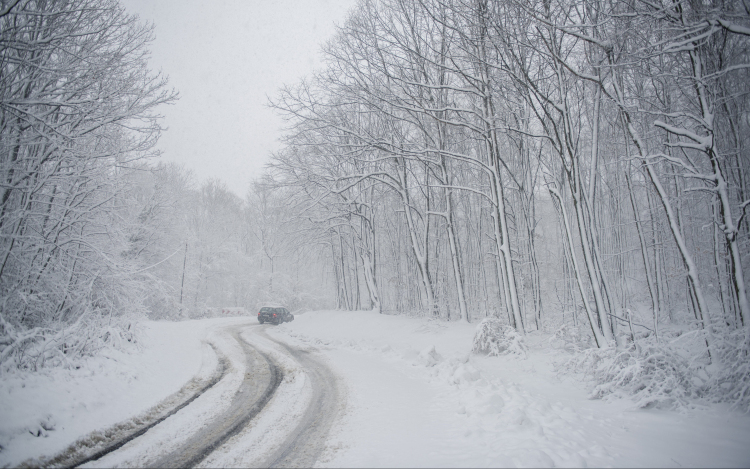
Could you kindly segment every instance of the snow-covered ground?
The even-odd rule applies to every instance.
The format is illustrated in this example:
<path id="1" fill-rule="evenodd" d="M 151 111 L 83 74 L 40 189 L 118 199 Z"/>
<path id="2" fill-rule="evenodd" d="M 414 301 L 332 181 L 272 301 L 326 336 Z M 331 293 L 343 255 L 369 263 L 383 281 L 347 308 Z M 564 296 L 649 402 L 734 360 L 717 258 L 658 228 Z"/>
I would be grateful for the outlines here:
<path id="1" fill-rule="evenodd" d="M 726 406 L 713 405 L 682 412 L 633 408 L 632 401 L 611 399 L 607 401 L 587 399 L 589 385 L 578 375 L 557 375 L 554 363 L 566 359 L 566 352 L 548 346 L 546 335 L 531 333 L 526 338 L 529 351 L 525 359 L 517 356 L 483 357 L 469 354 L 476 325 L 451 323 L 363 312 L 314 312 L 297 315 L 294 322 L 267 329 L 270 335 L 293 345 L 316 347 L 345 382 L 347 407 L 333 431 L 320 466 L 562 466 L 750 466 L 750 416 L 730 411 Z M 33 375 L 4 377 L 0 385 L 0 466 L 14 465 L 31 457 L 54 454 L 87 433 L 144 412 L 179 389 L 195 375 L 210 373 L 216 362 L 207 341 L 220 342 L 219 328 L 248 319 L 232 318 L 173 323 L 148 321 L 140 350 L 129 354 L 112 352 L 89 362 L 79 370 L 53 370 Z"/>
<path id="2" fill-rule="evenodd" d="M 295 321 L 278 327 L 271 334 L 294 343 L 314 345 L 323 350 L 349 385 L 349 409 L 331 440 L 325 466 L 446 466 L 479 467 L 493 466 L 528 467 L 579 466 L 662 467 L 748 467 L 750 463 L 750 415 L 733 413 L 726 406 L 714 405 L 687 412 L 635 409 L 631 400 L 588 400 L 589 385 L 579 376 L 558 376 L 553 363 L 566 359 L 566 353 L 548 346 L 548 335 L 531 333 L 525 338 L 530 351 L 525 359 L 516 356 L 484 357 L 469 354 L 476 325 L 440 322 L 400 316 L 386 316 L 368 312 L 316 312 L 297 316 Z"/>
<path id="3" fill-rule="evenodd" d="M 213 335 L 223 326 L 248 320 L 246 317 L 208 320 L 175 322 L 159 322 L 147 321 L 141 324 L 144 329 L 140 335 L 141 343 L 126 353 L 109 349 L 96 358 L 87 360 L 80 369 L 45 369 L 38 373 L 3 376 L 0 387 L 0 467 L 16 465 L 28 459 L 54 455 L 89 433 L 142 414 L 175 393 L 194 377 L 211 374 L 217 364 L 215 353 L 208 344 L 209 337 L 220 343 Z"/>

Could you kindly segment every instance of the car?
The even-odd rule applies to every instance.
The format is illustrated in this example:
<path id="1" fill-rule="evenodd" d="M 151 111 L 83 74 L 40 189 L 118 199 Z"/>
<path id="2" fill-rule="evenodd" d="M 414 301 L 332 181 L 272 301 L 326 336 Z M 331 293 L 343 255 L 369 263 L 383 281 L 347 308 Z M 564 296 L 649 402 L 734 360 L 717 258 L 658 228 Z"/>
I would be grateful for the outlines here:
<path id="1" fill-rule="evenodd" d="M 268 306 L 262 307 L 258 313 L 258 320 L 261 325 L 267 322 L 278 325 L 284 322 L 289 322 L 294 320 L 294 316 L 286 308 Z"/>

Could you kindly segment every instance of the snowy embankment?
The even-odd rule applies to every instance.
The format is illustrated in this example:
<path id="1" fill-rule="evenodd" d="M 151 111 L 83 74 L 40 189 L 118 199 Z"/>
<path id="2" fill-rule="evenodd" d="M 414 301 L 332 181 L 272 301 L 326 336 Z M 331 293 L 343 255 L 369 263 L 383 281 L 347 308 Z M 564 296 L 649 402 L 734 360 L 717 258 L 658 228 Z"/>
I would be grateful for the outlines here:
<path id="1" fill-rule="evenodd" d="M 221 327 L 239 322 L 247 322 L 247 317 L 177 322 L 143 322 L 139 346 L 126 352 L 108 349 L 95 358 L 82 361 L 79 369 L 44 369 L 37 373 L 17 373 L 4 376 L 0 388 L 0 467 L 16 465 L 28 459 L 53 456 L 93 431 L 105 429 L 115 424 L 145 413 L 176 393 L 193 378 L 203 378 L 212 374 L 218 366 L 216 354 L 209 343 L 215 344 L 220 352 L 233 363 L 242 361 L 242 353 L 232 349 L 231 341 L 222 340 L 218 332 Z M 203 412 L 216 412 L 215 406 L 223 404 L 221 399 L 215 399 L 213 404 L 204 405 Z M 224 384 L 218 392 L 231 395 L 233 391 Z"/>
<path id="2" fill-rule="evenodd" d="M 348 385 L 348 409 L 331 438 L 327 455 L 321 463 L 326 466 L 529 466 L 538 467 L 567 466 L 706 466 L 721 467 L 750 465 L 750 417 L 721 405 L 701 406 L 694 410 L 680 412 L 637 408 L 630 399 L 588 400 L 591 384 L 585 383 L 580 375 L 559 375 L 554 366 L 571 355 L 549 346 L 549 334 L 531 333 L 526 336 L 527 354 L 486 357 L 470 354 L 476 324 L 446 323 L 417 318 L 379 315 L 371 312 L 316 312 L 297 315 L 294 322 L 277 327 L 269 333 L 292 344 L 313 346 L 321 350 Z"/>

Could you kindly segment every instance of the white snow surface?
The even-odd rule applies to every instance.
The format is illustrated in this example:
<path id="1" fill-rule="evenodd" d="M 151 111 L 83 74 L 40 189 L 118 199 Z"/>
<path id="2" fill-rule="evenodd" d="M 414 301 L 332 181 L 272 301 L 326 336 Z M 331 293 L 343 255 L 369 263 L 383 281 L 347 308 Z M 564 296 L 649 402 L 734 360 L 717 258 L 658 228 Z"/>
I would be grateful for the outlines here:
<path id="1" fill-rule="evenodd" d="M 588 400 L 591 385 L 579 375 L 559 375 L 554 365 L 570 356 L 550 346 L 548 334 L 530 333 L 525 338 L 528 354 L 487 357 L 470 354 L 476 324 L 448 323 L 433 320 L 359 312 L 324 311 L 298 314 L 292 323 L 266 327 L 269 335 L 293 345 L 316 348 L 344 382 L 346 406 L 333 430 L 319 467 L 509 466 L 730 467 L 750 467 L 750 415 L 731 411 L 728 406 L 712 405 L 681 412 L 636 408 L 629 399 Z M 40 373 L 3 376 L 0 388 L 0 466 L 14 466 L 29 458 L 53 455 L 93 430 L 101 429 L 145 411 L 178 390 L 195 375 L 210 375 L 217 362 L 209 341 L 234 363 L 241 358 L 234 343 L 221 346 L 223 326 L 249 321 L 247 317 L 178 322 L 147 322 L 140 349 L 131 353 L 113 352 L 89 361 L 79 370 L 46 370 Z M 268 411 L 213 455 L 203 465 L 236 465 L 256 458 L 247 453 L 264 451 L 257 433 L 274 425 L 269 421 L 302 412 L 298 407 L 308 399 L 306 380 L 291 380 L 270 403 Z M 237 383 L 229 381 L 173 416 L 221 411 Z M 139 445 L 160 446 L 180 423 L 170 418 L 142 437 Z M 107 465 L 124 464 L 137 442 L 133 442 L 108 456 Z M 256 334 L 242 335 L 268 352 L 273 344 L 258 343 Z"/>
<path id="2" fill-rule="evenodd" d="M 629 399 L 592 400 L 587 397 L 592 386 L 579 375 L 558 375 L 554 364 L 570 357 L 566 352 L 550 347 L 549 334 L 529 333 L 525 338 L 527 349 L 526 359 L 512 354 L 496 357 L 478 356 L 470 353 L 476 325 L 364 312 L 333 312 L 297 314 L 295 321 L 277 327 L 269 334 L 293 343 L 316 346 L 323 351 L 348 386 L 348 409 L 329 442 L 329 449 L 319 465 L 333 467 L 425 467 L 603 467 L 750 467 L 750 415 L 730 411 L 729 406 L 713 405 L 685 412 L 637 409 Z"/>
<path id="3" fill-rule="evenodd" d="M 210 375 L 217 365 L 215 353 L 206 343 L 222 326 L 247 321 L 247 317 L 222 319 L 186 321 L 182 322 L 144 321 L 139 348 L 128 353 L 115 350 L 107 350 L 99 356 L 85 361 L 80 369 L 45 369 L 37 373 L 20 373 L 3 377 L 0 388 L 0 467 L 17 465 L 27 459 L 55 455 L 83 436 L 143 413 L 177 391 L 192 378 L 198 375 Z"/>

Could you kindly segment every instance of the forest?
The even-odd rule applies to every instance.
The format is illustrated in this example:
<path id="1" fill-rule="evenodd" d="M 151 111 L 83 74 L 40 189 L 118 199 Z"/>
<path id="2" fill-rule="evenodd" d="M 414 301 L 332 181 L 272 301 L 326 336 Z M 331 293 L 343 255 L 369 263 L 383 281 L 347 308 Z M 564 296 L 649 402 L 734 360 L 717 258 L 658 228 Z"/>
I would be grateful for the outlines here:
<path id="1" fill-rule="evenodd" d="M 750 306 L 747 293 L 750 258 L 750 54 L 750 5 L 743 0 L 361 0 L 322 51 L 325 66 L 301 82 L 286 85 L 269 104 L 286 118 L 282 150 L 272 155 L 267 172 L 241 198 L 217 180 L 200 183 L 185 167 L 155 163 L 160 116 L 179 95 L 146 66 L 153 29 L 127 14 L 115 0 L 1 0 L 0 5 L 0 176 L 3 182 L 0 215 L 0 369 L 66 366 L 102 348 L 137 339 L 137 318 L 180 319 L 216 315 L 229 306 L 253 309 L 267 301 L 283 302 L 291 310 L 330 308 L 433 317 L 437 320 L 478 322 L 490 318 L 515 337 L 542 330 L 566 342 L 578 355 L 573 365 L 635 394 L 703 397 L 750 406 Z"/>

